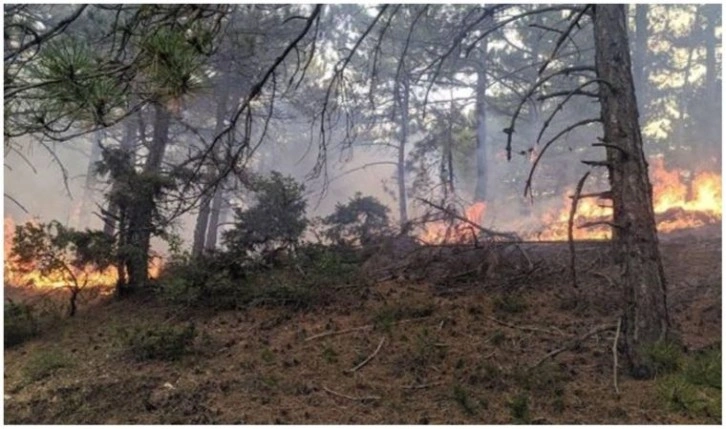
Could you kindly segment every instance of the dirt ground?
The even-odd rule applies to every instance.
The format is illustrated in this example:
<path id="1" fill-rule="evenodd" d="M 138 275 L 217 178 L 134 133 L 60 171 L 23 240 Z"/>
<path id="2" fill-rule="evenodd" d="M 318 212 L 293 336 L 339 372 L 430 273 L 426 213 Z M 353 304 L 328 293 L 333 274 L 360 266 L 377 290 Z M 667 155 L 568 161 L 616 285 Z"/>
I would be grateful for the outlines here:
<path id="1" fill-rule="evenodd" d="M 615 330 L 604 331 L 528 370 L 548 354 L 595 327 L 617 321 L 617 294 L 605 244 L 583 244 L 577 261 L 582 295 L 574 302 L 561 293 L 570 288 L 567 245 L 529 245 L 519 251 L 530 266 L 525 276 L 495 276 L 487 269 L 464 270 L 442 282 L 435 275 L 395 277 L 362 290 L 350 289 L 354 299 L 310 311 L 263 308 L 209 314 L 179 311 L 152 300 L 102 301 L 27 342 L 5 351 L 5 424 L 161 424 L 166 423 L 287 424 L 507 424 L 521 422 L 548 424 L 670 424 L 720 423 L 720 417 L 675 411 L 658 400 L 657 380 L 631 380 L 622 369 L 618 378 L 619 395 L 614 389 L 612 346 Z M 666 237 L 661 241 L 669 290 L 670 311 L 685 348 L 690 351 L 721 344 L 721 238 L 700 233 Z M 173 323 L 182 325 L 193 321 L 199 333 L 193 352 L 176 362 L 134 361 L 123 352 L 118 341 L 118 329 L 141 324 Z M 55 350 L 68 358 L 68 363 L 39 380 L 28 380 L 26 367 L 33 356 Z"/>

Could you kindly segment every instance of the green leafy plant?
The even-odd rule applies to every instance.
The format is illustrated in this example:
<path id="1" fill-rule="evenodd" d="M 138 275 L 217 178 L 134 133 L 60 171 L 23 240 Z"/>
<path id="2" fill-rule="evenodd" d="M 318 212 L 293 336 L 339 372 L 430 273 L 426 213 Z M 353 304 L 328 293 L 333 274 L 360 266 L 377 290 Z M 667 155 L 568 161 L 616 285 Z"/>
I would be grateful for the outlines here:
<path id="1" fill-rule="evenodd" d="M 389 209 L 372 196 L 364 196 L 360 193 L 356 193 L 354 197 L 346 204 L 337 204 L 333 213 L 322 220 L 327 229 L 324 234 L 327 239 L 339 245 L 366 245 L 389 233 L 390 228 L 388 215 Z"/>
<path id="2" fill-rule="evenodd" d="M 529 423 L 530 419 L 529 408 L 529 399 L 528 395 L 524 393 L 520 393 L 510 400 L 507 404 L 510 411 L 510 414 L 515 423 L 521 424 L 525 424 Z"/>
<path id="3" fill-rule="evenodd" d="M 303 197 L 304 186 L 296 182 L 293 178 L 284 176 L 277 172 L 272 172 L 269 177 L 257 177 L 252 181 L 251 188 L 255 194 L 257 202 L 252 206 L 244 210 L 236 209 L 234 227 L 223 234 L 223 242 L 231 253 L 251 258 L 258 257 L 265 263 L 275 265 L 283 255 L 297 244 L 308 223 L 305 217 L 306 203 Z"/>
<path id="4" fill-rule="evenodd" d="M 151 327 L 141 327 L 137 326 L 129 330 L 121 330 L 119 333 L 122 344 L 127 351 L 138 361 L 151 360 L 165 360 L 170 361 L 177 360 L 189 353 L 194 340 L 197 335 L 194 325 L 190 324 L 184 327 L 167 326 Z"/>

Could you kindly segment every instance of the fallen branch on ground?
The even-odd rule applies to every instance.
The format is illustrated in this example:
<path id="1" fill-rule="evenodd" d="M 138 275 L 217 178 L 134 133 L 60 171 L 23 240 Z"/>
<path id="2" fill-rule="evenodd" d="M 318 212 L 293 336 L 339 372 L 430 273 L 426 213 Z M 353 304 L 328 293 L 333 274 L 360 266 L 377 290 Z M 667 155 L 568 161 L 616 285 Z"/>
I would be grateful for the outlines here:
<path id="1" fill-rule="evenodd" d="M 422 198 L 416 198 L 420 201 L 434 208 L 439 210 L 452 217 L 460 221 L 468 224 L 479 230 L 481 232 L 491 237 L 497 237 L 506 239 L 512 241 L 518 241 L 521 239 L 514 233 L 494 231 L 483 227 L 458 214 L 447 208 Z"/>
<path id="2" fill-rule="evenodd" d="M 549 333 L 547 334 L 563 335 L 562 332 L 557 332 L 541 328 L 520 326 L 515 325 L 487 316 L 488 319 L 491 320 L 500 325 L 523 331 L 538 332 Z"/>
<path id="3" fill-rule="evenodd" d="M 358 370 L 364 366 L 374 358 L 380 350 L 382 346 L 385 341 L 385 337 L 382 337 L 375 351 L 362 362 L 349 370 L 343 371 L 347 373 L 352 373 Z"/>
<path id="4" fill-rule="evenodd" d="M 329 336 L 340 335 L 374 328 L 376 326 L 373 324 L 337 331 L 328 331 L 318 334 L 312 336 L 305 339 L 305 342 L 320 338 Z M 393 326 L 410 322 L 424 320 L 430 318 L 428 315 L 427 317 L 423 317 L 411 319 L 402 320 L 392 324 Z"/>
<path id="5" fill-rule="evenodd" d="M 575 338 L 569 341 L 563 346 L 550 352 L 529 368 L 530 370 L 538 367 L 547 360 L 565 351 L 573 349 L 579 346 L 583 341 L 592 336 L 601 332 L 611 330 L 615 328 L 615 324 L 611 323 L 596 327 L 581 336 Z"/>
<path id="6" fill-rule="evenodd" d="M 328 387 L 322 386 L 321 386 L 323 390 L 335 396 L 355 401 L 366 401 L 377 400 L 382 399 L 378 396 L 373 396 L 355 397 L 340 393 L 327 388 Z"/>

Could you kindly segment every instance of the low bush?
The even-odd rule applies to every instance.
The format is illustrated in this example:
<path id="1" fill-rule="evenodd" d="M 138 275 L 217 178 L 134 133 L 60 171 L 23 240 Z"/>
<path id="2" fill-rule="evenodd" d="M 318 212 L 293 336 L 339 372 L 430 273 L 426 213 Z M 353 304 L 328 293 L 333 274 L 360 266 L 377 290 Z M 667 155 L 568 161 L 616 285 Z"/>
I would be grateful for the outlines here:
<path id="1" fill-rule="evenodd" d="M 31 355 L 23 369 L 23 374 L 27 382 L 32 383 L 48 377 L 57 371 L 58 369 L 70 366 L 71 362 L 68 356 L 57 350 L 40 350 L 35 354 Z"/>
<path id="2" fill-rule="evenodd" d="M 33 313 L 33 309 L 28 305 L 21 303 L 16 303 L 12 301 L 6 300 L 4 306 L 4 343 L 5 347 L 11 347 L 22 343 L 38 334 L 38 326 L 37 321 Z"/>
<path id="3" fill-rule="evenodd" d="M 646 347 L 643 351 L 645 365 L 652 376 L 658 376 L 675 372 L 681 368 L 683 356 L 681 348 L 677 343 L 670 341 L 662 341 Z"/>
<path id="4" fill-rule="evenodd" d="M 197 334 L 195 326 L 191 324 L 184 327 L 167 326 L 151 327 L 135 327 L 129 330 L 121 330 L 119 334 L 121 338 L 122 345 L 131 355 L 135 359 L 139 361 L 150 360 L 159 360 L 174 361 L 189 353 Z"/>

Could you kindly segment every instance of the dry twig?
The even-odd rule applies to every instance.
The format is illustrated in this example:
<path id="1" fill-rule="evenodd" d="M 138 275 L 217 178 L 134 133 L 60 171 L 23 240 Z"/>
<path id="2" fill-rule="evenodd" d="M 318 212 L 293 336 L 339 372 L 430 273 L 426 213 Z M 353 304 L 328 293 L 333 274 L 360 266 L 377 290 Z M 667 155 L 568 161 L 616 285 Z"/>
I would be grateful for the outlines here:
<path id="1" fill-rule="evenodd" d="M 591 171 L 587 171 L 578 182 L 576 188 L 571 207 L 570 214 L 568 221 L 568 243 L 570 251 L 570 266 L 573 288 L 578 289 L 576 273 L 576 256 L 573 231 L 574 219 L 579 201 L 581 192 L 585 182 Z"/>
<path id="2" fill-rule="evenodd" d="M 537 332 L 541 332 L 549 334 L 562 335 L 562 333 L 549 330 L 541 328 L 520 326 L 515 325 L 487 316 L 488 319 L 491 320 L 500 325 L 523 331 Z"/>
<path id="3" fill-rule="evenodd" d="M 381 340 L 378 345 L 374 352 L 363 361 L 359 364 L 355 366 L 355 367 L 345 371 L 344 372 L 348 373 L 352 373 L 358 370 L 364 366 L 369 362 L 377 355 L 385 341 L 385 337 L 382 337 Z"/>
<path id="4" fill-rule="evenodd" d="M 565 351 L 575 348 L 588 338 L 601 332 L 610 330 L 614 328 L 614 324 L 606 324 L 594 328 L 589 331 L 581 336 L 575 338 L 569 341 L 563 346 L 550 352 L 529 368 L 530 370 L 538 367 L 547 360 Z"/>
<path id="5" fill-rule="evenodd" d="M 351 396 L 334 391 L 324 386 L 321 386 L 323 390 L 335 396 L 355 401 L 366 401 L 377 400 L 382 399 L 378 396 L 371 396 L 357 397 Z"/>
<path id="6" fill-rule="evenodd" d="M 614 388 L 617 395 L 620 395 L 618 384 L 618 351 L 617 349 L 620 332 L 622 317 L 618 319 L 615 337 L 612 348 L 613 356 L 613 376 Z"/>
<path id="7" fill-rule="evenodd" d="M 364 326 L 356 327 L 338 331 L 328 331 L 318 334 L 312 336 L 305 339 L 305 342 L 320 338 L 337 335 L 340 335 L 374 328 L 375 325 L 370 324 Z M 418 321 L 423 320 L 430 318 L 430 316 L 424 317 L 402 320 L 392 324 L 393 325 L 398 325 L 410 322 Z"/>

